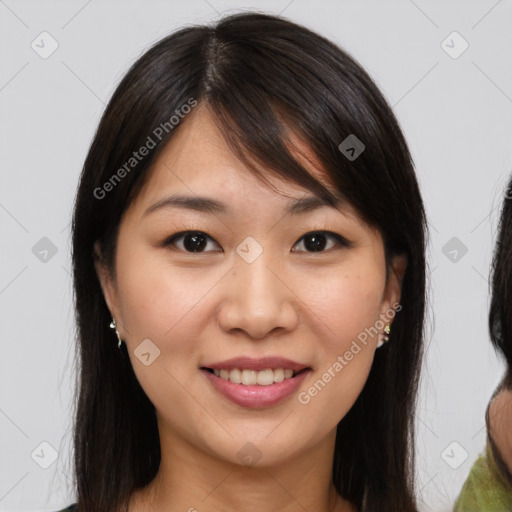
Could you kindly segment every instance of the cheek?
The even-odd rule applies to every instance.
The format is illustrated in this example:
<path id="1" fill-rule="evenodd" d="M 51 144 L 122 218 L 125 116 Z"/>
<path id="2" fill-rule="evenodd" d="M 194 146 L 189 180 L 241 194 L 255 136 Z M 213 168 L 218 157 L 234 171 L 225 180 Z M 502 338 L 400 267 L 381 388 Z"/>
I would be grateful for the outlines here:
<path id="1" fill-rule="evenodd" d="M 125 341 L 136 377 L 157 410 L 168 411 L 170 402 L 178 409 L 183 410 L 193 409 L 195 402 L 190 400 L 190 395 L 183 389 L 191 387 L 188 379 L 195 370 L 198 349 L 197 344 L 203 330 L 204 314 L 199 314 L 201 307 L 201 300 L 207 300 L 207 291 L 213 288 L 217 279 L 206 274 L 201 275 L 199 268 L 187 269 L 177 269 L 172 267 L 161 253 L 156 257 L 157 251 L 134 247 L 127 253 L 120 244 L 117 270 L 120 307 L 126 337 Z M 158 355 L 151 364 L 146 366 L 139 357 L 138 346 L 148 338 L 156 347 Z M 171 416 L 167 421 L 174 421 Z"/>
<path id="2" fill-rule="evenodd" d="M 129 253 L 124 252 L 124 257 L 119 259 L 118 267 L 120 304 L 125 328 L 132 344 L 149 337 L 171 345 L 175 338 L 174 334 L 180 330 L 181 324 L 190 324 L 189 318 L 209 289 L 213 288 L 215 281 L 213 276 L 202 273 L 201 268 L 176 269 L 165 259 L 165 255 L 153 249 L 135 248 Z"/>
<path id="3" fill-rule="evenodd" d="M 330 418 L 326 423 L 334 425 L 348 412 L 360 393 L 366 381 L 372 365 L 377 335 L 375 325 L 379 318 L 385 275 L 376 267 L 365 265 L 360 261 L 358 265 L 333 275 L 314 291 L 310 291 L 307 299 L 314 314 L 310 316 L 316 319 L 319 335 L 317 339 L 319 350 L 317 351 L 319 364 L 314 376 L 298 398 L 300 403 L 309 409 L 313 418 L 319 414 Z"/>
<path id="4" fill-rule="evenodd" d="M 311 286 L 303 298 L 314 313 L 313 317 L 318 323 L 318 329 L 323 332 L 322 340 L 326 349 L 325 353 L 332 357 L 332 351 L 344 351 L 362 333 L 367 333 L 368 341 L 372 341 L 369 332 L 374 333 L 372 329 L 379 317 L 384 286 L 385 274 L 375 265 L 363 260 L 347 266 L 339 272 L 330 272 L 328 278 L 321 280 L 317 280 L 315 287 Z M 364 339 L 364 334 L 359 337 Z"/>

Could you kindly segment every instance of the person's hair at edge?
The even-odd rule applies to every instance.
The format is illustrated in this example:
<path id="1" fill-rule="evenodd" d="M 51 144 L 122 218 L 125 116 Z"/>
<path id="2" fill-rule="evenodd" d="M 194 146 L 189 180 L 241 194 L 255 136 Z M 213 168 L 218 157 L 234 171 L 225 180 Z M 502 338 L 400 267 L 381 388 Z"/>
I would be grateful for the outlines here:
<path id="1" fill-rule="evenodd" d="M 498 224 L 498 233 L 493 255 L 489 282 L 491 295 L 491 302 L 489 312 L 489 329 L 491 341 L 494 347 L 505 358 L 506 368 L 505 373 L 497 388 L 495 389 L 486 409 L 485 417 L 487 430 L 487 440 L 501 475 L 510 486 L 512 486 L 512 477 L 491 435 L 489 412 L 491 402 L 496 395 L 505 389 L 512 390 L 512 249 L 512 175 L 509 180 L 502 206 Z"/>
<path id="2" fill-rule="evenodd" d="M 423 347 L 426 279 L 425 256 L 427 222 L 411 156 L 395 115 L 371 78 L 353 58 L 329 40 L 284 18 L 258 13 L 228 15 L 214 24 L 182 28 L 155 44 L 135 62 L 118 86 L 106 108 L 85 161 L 77 193 L 73 218 L 73 246 L 72 250 L 79 361 L 74 418 L 74 465 L 78 511 L 113 511 L 128 503 L 131 492 L 148 484 L 157 474 L 161 456 L 155 409 L 136 379 L 123 345 L 120 354 L 109 325 L 111 318 L 95 271 L 93 246 L 98 240 L 109 269 L 114 269 L 116 238 L 121 216 L 142 186 L 151 164 L 179 127 L 169 132 L 140 164 L 117 184 L 106 200 L 95 200 L 93 193 L 144 144 L 154 128 L 165 122 L 191 97 L 208 105 L 231 150 L 256 174 L 256 163 L 334 203 L 334 196 L 289 153 L 285 130 L 289 129 L 306 141 L 340 192 L 367 224 L 376 228 L 383 237 L 387 264 L 395 253 L 407 255 L 407 267 L 402 283 L 401 310 L 394 319 L 389 342 L 376 352 L 367 382 L 353 406 L 337 426 L 332 478 L 338 493 L 364 512 L 380 510 L 415 512 L 414 418 Z M 351 162 L 337 147 L 351 133 L 366 145 L 360 156 Z"/>
<path id="3" fill-rule="evenodd" d="M 512 249 L 512 177 L 510 177 L 501 210 L 498 226 L 498 233 L 492 260 L 490 276 L 491 300 L 489 315 L 489 330 L 492 344 L 495 348 L 504 358 L 507 366 L 502 385 L 512 390 Z"/>

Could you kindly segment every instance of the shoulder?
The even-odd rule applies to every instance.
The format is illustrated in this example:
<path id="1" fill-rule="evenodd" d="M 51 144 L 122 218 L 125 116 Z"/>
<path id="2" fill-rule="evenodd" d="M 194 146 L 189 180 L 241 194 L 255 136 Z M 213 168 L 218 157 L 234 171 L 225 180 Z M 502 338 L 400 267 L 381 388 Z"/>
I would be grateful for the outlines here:
<path id="1" fill-rule="evenodd" d="M 512 489 L 506 486 L 496 473 L 494 469 L 494 465 L 491 452 L 488 443 L 485 452 L 479 456 L 473 465 L 457 499 L 454 512 L 470 512 L 475 510 L 486 511 L 505 512 L 511 510 L 512 506 Z"/>
<path id="2" fill-rule="evenodd" d="M 70 505 L 66 508 L 59 511 L 56 512 L 76 512 L 77 508 L 77 505 L 75 504 L 71 504 L 73 505 Z"/>

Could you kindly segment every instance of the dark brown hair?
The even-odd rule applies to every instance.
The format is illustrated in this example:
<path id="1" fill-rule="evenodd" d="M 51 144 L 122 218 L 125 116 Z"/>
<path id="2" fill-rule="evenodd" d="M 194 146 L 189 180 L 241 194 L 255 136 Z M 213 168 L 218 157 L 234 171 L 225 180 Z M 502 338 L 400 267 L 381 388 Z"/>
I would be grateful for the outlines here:
<path id="1" fill-rule="evenodd" d="M 98 240 L 108 267 L 114 271 L 116 239 L 121 217 L 136 195 L 157 155 L 181 125 L 169 129 L 150 152 L 101 199 L 95 191 L 109 180 L 158 127 L 168 122 L 191 98 L 208 106 L 229 146 L 256 174 L 258 165 L 335 203 L 333 195 L 296 160 L 288 148 L 287 129 L 293 132 L 311 148 L 340 195 L 354 207 L 362 219 L 382 233 L 388 267 L 393 255 L 405 254 L 409 263 L 402 283 L 401 310 L 395 318 L 389 342 L 376 352 L 369 378 L 355 404 L 338 425 L 332 476 L 337 491 L 363 511 L 416 512 L 414 492 L 414 415 L 422 352 L 425 303 L 425 241 L 427 230 L 424 208 L 409 151 L 395 116 L 372 79 L 351 56 L 335 44 L 308 29 L 280 17 L 256 13 L 244 13 L 225 17 L 213 25 L 184 27 L 157 43 L 138 59 L 119 84 L 105 110 L 86 159 L 77 193 L 73 223 L 73 267 L 79 353 L 74 448 L 78 511 L 114 511 L 126 504 L 133 490 L 147 485 L 156 475 L 161 457 L 155 409 L 136 379 L 123 343 L 121 354 L 109 324 L 111 320 L 95 271 L 93 245 Z M 352 134 L 366 146 L 358 158 L 350 159 L 337 147 Z"/>
<path id="2" fill-rule="evenodd" d="M 490 280 L 491 290 L 491 302 L 489 314 L 489 328 L 492 343 L 504 358 L 507 366 L 505 381 L 508 388 L 512 390 L 512 177 L 510 177 L 501 210 L 498 228 L 498 234 L 492 259 Z"/>
<path id="3" fill-rule="evenodd" d="M 501 478 L 512 488 L 512 477 L 491 435 L 489 415 L 490 404 L 495 396 L 500 392 L 507 389 L 512 391 L 512 177 L 510 177 L 501 210 L 498 227 L 498 234 L 492 260 L 490 277 L 491 295 L 491 303 L 489 313 L 489 329 L 492 344 L 505 360 L 506 366 L 506 371 L 500 383 L 494 392 L 488 404 L 485 415 L 487 431 L 487 440 Z"/>

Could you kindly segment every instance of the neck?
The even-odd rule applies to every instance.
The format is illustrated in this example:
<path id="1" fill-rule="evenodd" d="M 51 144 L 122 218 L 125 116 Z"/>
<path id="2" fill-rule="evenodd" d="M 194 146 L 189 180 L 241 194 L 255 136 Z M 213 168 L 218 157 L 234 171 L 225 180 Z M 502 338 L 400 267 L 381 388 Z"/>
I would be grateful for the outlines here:
<path id="1" fill-rule="evenodd" d="M 335 431 L 331 432 L 317 444 L 277 465 L 267 466 L 245 466 L 220 459 L 193 446 L 170 430 L 159 427 L 162 457 L 158 473 L 149 485 L 132 496 L 129 512 L 140 512 L 152 510 L 199 512 L 210 512 L 222 510 L 243 510 L 247 512 L 257 512 L 279 510 L 283 512 L 310 510 L 322 512 L 351 512 L 355 510 L 350 503 L 338 495 L 332 482 L 332 466 L 334 449 Z"/>

